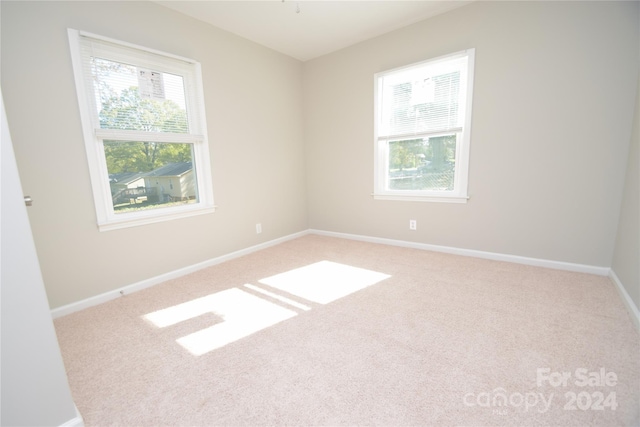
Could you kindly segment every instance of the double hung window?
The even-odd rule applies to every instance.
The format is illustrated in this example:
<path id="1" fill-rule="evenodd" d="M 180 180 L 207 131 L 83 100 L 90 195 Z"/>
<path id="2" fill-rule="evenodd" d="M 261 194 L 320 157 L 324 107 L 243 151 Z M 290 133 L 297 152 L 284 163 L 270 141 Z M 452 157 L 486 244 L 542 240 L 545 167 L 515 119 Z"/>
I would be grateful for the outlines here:
<path id="1" fill-rule="evenodd" d="M 200 64 L 192 60 L 99 36 L 69 29 L 69 37 L 81 117 L 99 229 L 106 230 L 155 222 L 210 212 L 214 209 Z"/>
<path id="2" fill-rule="evenodd" d="M 404 67 L 376 74 L 375 111 L 375 156 L 374 197 L 378 199 L 458 202 L 466 202 L 469 155 L 474 53 L 474 48 L 464 51 Z"/>

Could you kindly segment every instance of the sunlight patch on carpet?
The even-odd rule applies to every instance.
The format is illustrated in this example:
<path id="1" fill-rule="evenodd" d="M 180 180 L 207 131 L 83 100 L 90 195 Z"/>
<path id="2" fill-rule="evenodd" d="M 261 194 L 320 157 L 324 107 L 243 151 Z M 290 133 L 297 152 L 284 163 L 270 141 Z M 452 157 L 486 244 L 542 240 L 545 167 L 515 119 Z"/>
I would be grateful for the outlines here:
<path id="1" fill-rule="evenodd" d="M 206 313 L 213 313 L 223 318 L 223 322 L 203 329 L 178 339 L 177 343 L 193 354 L 199 356 L 221 347 L 297 315 L 295 311 L 287 309 L 237 288 L 232 288 L 145 315 L 144 318 L 159 328 L 163 328 L 201 316 Z"/>
<path id="2" fill-rule="evenodd" d="M 265 290 L 256 286 L 249 284 L 245 284 L 244 286 L 250 289 L 267 296 L 276 299 L 289 305 L 297 308 L 301 310 L 307 311 L 311 310 L 311 307 L 297 302 L 290 299 L 274 293 Z"/>
<path id="3" fill-rule="evenodd" d="M 261 283 L 316 303 L 325 304 L 329 303 L 375 284 L 392 276 L 383 273 L 328 261 L 322 261 L 259 280 Z"/>
<path id="4" fill-rule="evenodd" d="M 238 288 L 231 288 L 144 315 L 144 319 L 159 328 L 166 328 L 212 313 L 222 319 L 222 323 L 203 325 L 201 329 L 176 340 L 177 343 L 194 355 L 199 356 L 260 331 L 278 323 L 296 316 L 297 312 Z M 327 304 L 375 284 L 392 276 L 374 271 L 328 261 L 322 261 L 259 280 L 260 283 L 306 300 L 321 304 Z M 303 311 L 310 311 L 311 307 L 253 285 L 245 284 L 246 288 Z"/>

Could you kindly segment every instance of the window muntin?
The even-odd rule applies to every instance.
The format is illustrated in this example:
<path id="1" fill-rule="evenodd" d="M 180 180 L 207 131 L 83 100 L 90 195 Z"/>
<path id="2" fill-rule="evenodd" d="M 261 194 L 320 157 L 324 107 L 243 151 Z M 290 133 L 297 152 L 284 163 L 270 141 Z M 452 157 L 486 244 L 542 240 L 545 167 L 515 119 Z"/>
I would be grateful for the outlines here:
<path id="1" fill-rule="evenodd" d="M 100 229 L 105 230 L 149 223 L 210 212 L 214 210 L 200 70 L 199 64 L 195 61 L 74 30 L 69 30 L 71 49 L 95 204 Z"/>
<path id="2" fill-rule="evenodd" d="M 374 197 L 385 199 L 443 201 L 465 202 L 467 198 L 467 179 L 474 50 L 470 49 L 465 51 L 376 75 L 376 135 Z"/>

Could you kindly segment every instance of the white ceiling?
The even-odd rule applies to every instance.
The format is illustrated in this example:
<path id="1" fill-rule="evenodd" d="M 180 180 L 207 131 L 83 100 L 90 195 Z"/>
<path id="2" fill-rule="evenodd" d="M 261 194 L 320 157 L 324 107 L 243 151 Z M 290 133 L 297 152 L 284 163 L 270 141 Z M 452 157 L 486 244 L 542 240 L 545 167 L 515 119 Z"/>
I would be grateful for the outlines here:
<path id="1" fill-rule="evenodd" d="M 459 0 L 369 1 L 365 0 L 349 1 L 274 0 L 248 1 L 236 0 L 232 1 L 155 1 L 157 3 L 298 59 L 304 61 L 315 58 L 428 18 L 472 2 Z"/>

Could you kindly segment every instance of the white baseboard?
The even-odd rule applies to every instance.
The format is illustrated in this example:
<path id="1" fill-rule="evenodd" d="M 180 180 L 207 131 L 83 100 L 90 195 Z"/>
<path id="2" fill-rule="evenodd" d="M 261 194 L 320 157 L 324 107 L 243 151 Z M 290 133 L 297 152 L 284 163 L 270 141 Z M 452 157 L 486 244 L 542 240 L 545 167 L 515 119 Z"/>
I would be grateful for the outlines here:
<path id="1" fill-rule="evenodd" d="M 84 423 L 81 417 L 76 417 L 59 426 L 62 427 L 84 427 Z"/>
<path id="2" fill-rule="evenodd" d="M 433 251 L 522 264 L 606 276 L 610 275 L 611 269 L 607 267 L 594 266 L 541 259 L 467 249 L 413 242 L 391 239 L 311 229 L 303 231 L 272 240 L 199 263 L 169 272 L 80 301 L 56 308 L 51 311 L 53 318 L 56 318 L 115 299 L 124 295 L 141 290 L 172 279 L 236 258 L 309 234 L 313 234 L 381 244 Z M 624 304 L 632 303 L 625 290 L 626 299 Z"/>
<path id="3" fill-rule="evenodd" d="M 83 419 L 78 410 L 76 406 L 75 410 L 76 412 L 76 417 L 60 425 L 60 427 L 84 427 L 84 423 Z"/>
<path id="4" fill-rule="evenodd" d="M 473 257 L 542 267 L 606 276 L 609 274 L 610 268 L 571 263 L 512 255 L 451 247 L 383 238 L 374 237 L 359 235 L 310 229 L 309 233 L 314 234 L 347 239 L 404 247 Z"/>
<path id="5" fill-rule="evenodd" d="M 624 286 L 616 274 L 613 269 L 611 269 L 609 275 L 610 278 L 616 286 L 616 288 L 634 323 L 638 331 L 640 331 L 640 311 L 631 298 L 626 290 Z"/>
<path id="6" fill-rule="evenodd" d="M 145 289 L 166 281 L 183 276 L 202 269 L 276 245 L 308 234 L 309 232 L 305 230 L 240 250 L 205 261 L 172 271 L 135 283 L 92 297 L 51 310 L 52 318 L 57 318 L 115 299 L 124 295 Z"/>

